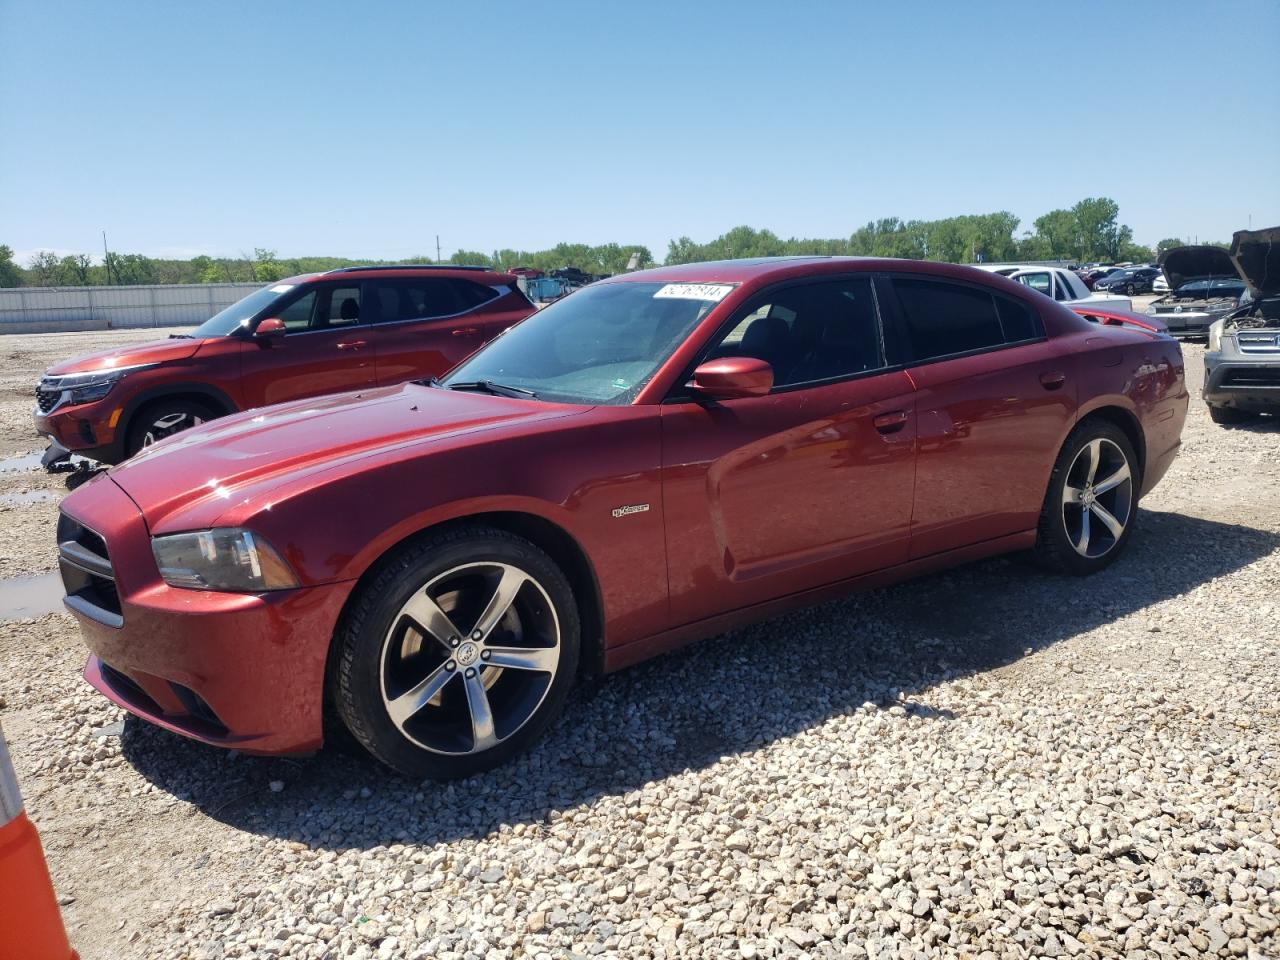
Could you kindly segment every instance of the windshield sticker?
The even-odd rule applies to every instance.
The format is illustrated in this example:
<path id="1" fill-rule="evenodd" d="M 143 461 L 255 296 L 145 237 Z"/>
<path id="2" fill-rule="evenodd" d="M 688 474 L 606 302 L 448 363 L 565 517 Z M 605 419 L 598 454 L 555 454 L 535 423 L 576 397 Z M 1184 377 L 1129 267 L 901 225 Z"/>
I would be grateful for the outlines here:
<path id="1" fill-rule="evenodd" d="M 294 285 L 288 284 L 280 284 L 270 288 L 270 292 L 277 293 L 284 293 L 294 288 Z"/>
<path id="2" fill-rule="evenodd" d="M 666 298 L 685 299 L 712 302 L 719 302 L 733 289 L 733 285 L 703 284 L 673 283 L 664 286 L 654 294 L 654 298 Z"/>

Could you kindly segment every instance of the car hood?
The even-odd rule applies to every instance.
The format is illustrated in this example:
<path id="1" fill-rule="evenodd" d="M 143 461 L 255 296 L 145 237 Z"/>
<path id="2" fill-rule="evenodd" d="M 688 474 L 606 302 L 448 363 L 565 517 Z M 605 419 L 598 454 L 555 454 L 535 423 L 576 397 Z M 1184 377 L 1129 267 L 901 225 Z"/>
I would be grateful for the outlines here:
<path id="1" fill-rule="evenodd" d="M 126 367 L 175 361 L 187 359 L 195 353 L 204 341 L 200 339 L 181 338 L 145 342 L 125 347 L 121 347 L 80 356 L 59 363 L 49 368 L 46 374 L 54 376 L 104 371 Z"/>
<path id="2" fill-rule="evenodd" d="M 351 467 L 356 461 L 475 432 L 525 425 L 584 412 L 592 408 L 451 391 L 405 384 L 362 393 L 339 394 L 258 409 L 216 420 L 165 439 L 110 470 L 109 476 L 137 503 L 153 533 L 159 528 L 182 529 L 182 518 L 199 518 L 202 524 L 232 508 L 268 501 L 287 484 L 306 482 L 322 472 Z"/>
<path id="3" fill-rule="evenodd" d="M 1280 226 L 1253 231 L 1239 231 L 1234 234 L 1229 257 L 1240 275 L 1247 282 L 1254 297 L 1258 299 L 1280 295 Z"/>
<path id="4" fill-rule="evenodd" d="M 1180 246 L 1164 251 L 1159 258 L 1159 265 L 1172 290 L 1176 291 L 1180 287 L 1189 282 L 1211 278 L 1236 277 L 1237 273 L 1230 255 L 1223 248 L 1211 245 Z"/>

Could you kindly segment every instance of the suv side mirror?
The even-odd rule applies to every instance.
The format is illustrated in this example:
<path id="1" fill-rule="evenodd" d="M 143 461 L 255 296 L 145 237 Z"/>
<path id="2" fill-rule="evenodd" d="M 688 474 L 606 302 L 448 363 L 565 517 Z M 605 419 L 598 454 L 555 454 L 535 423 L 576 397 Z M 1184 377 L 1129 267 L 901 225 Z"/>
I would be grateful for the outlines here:
<path id="1" fill-rule="evenodd" d="M 276 318 L 267 318 L 259 322 L 252 336 L 259 341 L 270 342 L 276 341 L 284 337 L 286 333 L 286 327 L 283 320 Z"/>
<path id="2" fill-rule="evenodd" d="M 771 365 L 766 361 L 751 357 L 733 356 L 707 361 L 697 367 L 687 388 L 697 395 L 710 399 L 732 399 L 767 395 L 773 387 L 774 374 Z"/>

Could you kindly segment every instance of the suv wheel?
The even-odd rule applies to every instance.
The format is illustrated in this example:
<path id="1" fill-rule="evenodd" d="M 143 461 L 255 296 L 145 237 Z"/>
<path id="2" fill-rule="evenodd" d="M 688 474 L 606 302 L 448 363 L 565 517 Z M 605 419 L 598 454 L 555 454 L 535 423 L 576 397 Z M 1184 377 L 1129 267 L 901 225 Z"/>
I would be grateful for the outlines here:
<path id="1" fill-rule="evenodd" d="M 1243 423 L 1253 419 L 1254 414 L 1231 407 L 1215 406 L 1208 406 L 1209 415 L 1213 423 L 1221 425 L 1233 425 Z"/>
<path id="2" fill-rule="evenodd" d="M 1130 538 L 1136 518 L 1139 481 L 1136 456 L 1126 435 L 1117 426 L 1101 419 L 1083 423 L 1068 437 L 1054 466 L 1040 519 L 1035 556 L 1043 565 L 1060 572 L 1084 576 L 1099 571 L 1117 559 Z"/>
<path id="3" fill-rule="evenodd" d="M 1136 288 L 1134 284 L 1130 283 L 1125 285 L 1125 293 L 1129 296 L 1133 296 L 1136 292 Z"/>
<path id="4" fill-rule="evenodd" d="M 330 691 L 338 712 L 355 738 L 378 759 L 409 777 L 446 779 L 467 776 L 500 764 L 529 747 L 561 711 L 575 677 L 579 654 L 579 622 L 572 588 L 560 568 L 533 543 L 496 528 L 466 527 L 426 537 L 395 552 L 357 593 L 337 631 Z"/>
<path id="5" fill-rule="evenodd" d="M 164 399 L 148 404 L 133 416 L 128 432 L 125 451 L 126 456 L 132 456 L 142 449 L 164 438 L 215 418 L 217 414 L 203 403 L 181 398 Z"/>

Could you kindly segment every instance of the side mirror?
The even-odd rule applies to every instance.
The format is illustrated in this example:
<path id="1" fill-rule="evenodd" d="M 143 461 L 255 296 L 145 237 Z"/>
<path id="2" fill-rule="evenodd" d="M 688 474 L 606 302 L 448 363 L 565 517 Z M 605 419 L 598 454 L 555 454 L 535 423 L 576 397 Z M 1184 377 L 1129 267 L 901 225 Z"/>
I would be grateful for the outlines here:
<path id="1" fill-rule="evenodd" d="M 696 368 L 687 387 L 696 394 L 711 399 L 732 399 L 767 395 L 773 387 L 773 370 L 768 362 L 752 357 L 740 357 L 734 356 L 707 361 Z"/>
<path id="2" fill-rule="evenodd" d="M 276 318 L 268 318 L 259 322 L 252 335 L 257 341 L 270 342 L 276 341 L 284 337 L 286 333 L 286 327 L 283 320 Z"/>

